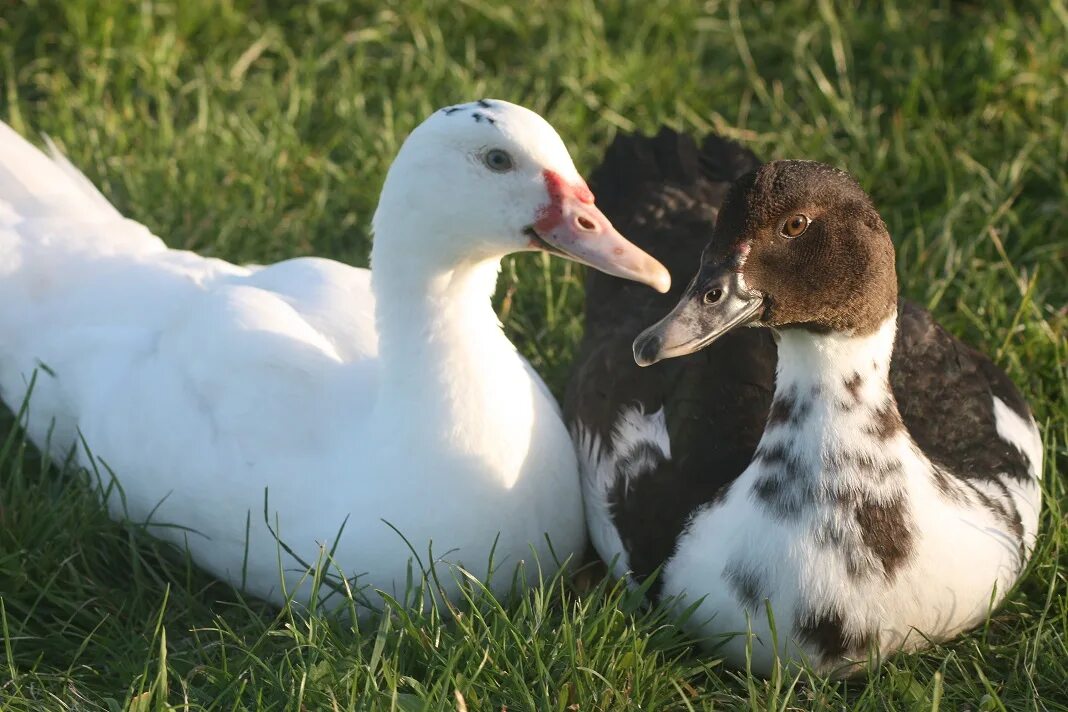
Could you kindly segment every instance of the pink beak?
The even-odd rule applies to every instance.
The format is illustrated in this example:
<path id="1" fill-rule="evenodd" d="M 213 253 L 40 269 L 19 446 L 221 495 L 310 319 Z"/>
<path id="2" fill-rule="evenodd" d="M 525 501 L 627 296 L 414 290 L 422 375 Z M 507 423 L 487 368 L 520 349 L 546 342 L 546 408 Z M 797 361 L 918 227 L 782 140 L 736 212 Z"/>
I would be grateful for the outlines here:
<path id="1" fill-rule="evenodd" d="M 668 292 L 671 282 L 670 274 L 662 264 L 623 237 L 595 205 L 593 195 L 581 180 L 577 185 L 568 184 L 558 173 L 546 170 L 544 177 L 551 201 L 541 209 L 535 222 L 528 230 L 531 235 L 531 247 L 556 253 L 611 275 L 643 283 L 662 293 Z"/>

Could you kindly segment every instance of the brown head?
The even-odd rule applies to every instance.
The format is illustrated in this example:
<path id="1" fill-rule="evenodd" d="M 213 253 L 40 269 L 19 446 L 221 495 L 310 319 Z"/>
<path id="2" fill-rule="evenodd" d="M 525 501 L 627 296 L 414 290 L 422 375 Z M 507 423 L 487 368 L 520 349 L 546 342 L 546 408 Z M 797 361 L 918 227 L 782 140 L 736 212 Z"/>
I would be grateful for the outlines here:
<path id="1" fill-rule="evenodd" d="M 641 334 L 634 342 L 635 359 L 640 366 L 699 350 L 733 328 L 746 325 L 807 329 L 819 333 L 836 332 L 861 335 L 873 332 L 897 307 L 897 286 L 893 245 L 885 226 L 867 194 L 849 174 L 818 162 L 789 160 L 770 163 L 736 180 L 722 207 L 710 242 L 702 256 L 700 269 L 671 313 Z"/>

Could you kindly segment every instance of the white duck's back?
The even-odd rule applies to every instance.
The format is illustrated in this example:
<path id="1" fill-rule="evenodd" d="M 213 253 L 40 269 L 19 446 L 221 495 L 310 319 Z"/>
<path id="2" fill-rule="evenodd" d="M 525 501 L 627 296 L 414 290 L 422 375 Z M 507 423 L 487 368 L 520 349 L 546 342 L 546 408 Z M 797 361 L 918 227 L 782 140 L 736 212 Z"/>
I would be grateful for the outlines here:
<path id="1" fill-rule="evenodd" d="M 300 471 L 330 467 L 326 448 L 336 448 L 343 422 L 357 440 L 374 402 L 377 346 L 369 272 L 321 259 L 296 259 L 263 268 L 246 268 L 168 248 L 141 225 L 123 218 L 69 163 L 46 157 L 0 124 L 0 300 L 0 387 L 5 402 L 17 409 L 34 379 L 27 424 L 33 441 L 62 455 L 82 437 L 94 455 L 119 478 L 124 497 L 113 497 L 108 504 L 137 520 L 148 517 L 200 532 L 189 536 L 192 546 L 205 537 L 213 541 L 208 551 L 244 535 L 232 525 L 257 499 L 256 518 L 262 523 L 264 488 L 277 507 L 309 499 Z M 210 552 L 206 564 L 218 573 L 233 573 L 212 565 Z M 222 552 L 219 563 L 232 562 L 232 553 Z M 82 464 L 94 466 L 82 451 Z"/>
<path id="2" fill-rule="evenodd" d="M 290 596 L 325 550 L 333 547 L 332 570 L 400 597 L 414 553 L 425 567 L 433 558 L 461 564 L 485 578 L 492 551 L 495 566 L 510 567 L 535 555 L 545 570 L 582 549 L 585 537 L 575 458 L 567 432 L 546 387 L 503 335 L 489 304 L 500 258 L 485 260 L 463 277 L 451 276 L 456 307 L 406 326 L 413 352 L 382 367 L 371 272 L 316 258 L 295 259 L 266 267 L 244 267 L 168 248 L 141 225 L 123 218 L 80 173 L 54 152 L 50 159 L 0 123 L 0 396 L 16 411 L 34 382 L 26 421 L 33 442 L 60 455 L 76 446 L 78 462 L 118 481 L 107 503 L 114 515 L 151 523 L 153 533 L 188 548 L 198 564 L 257 595 L 278 601 L 284 597 L 280 567 Z M 442 574 L 446 592 L 455 592 L 455 574 Z M 511 570 L 496 579 L 500 590 L 508 590 Z M 450 338 L 449 329 L 461 330 L 469 339 Z M 433 304 L 416 301 L 412 312 Z"/>

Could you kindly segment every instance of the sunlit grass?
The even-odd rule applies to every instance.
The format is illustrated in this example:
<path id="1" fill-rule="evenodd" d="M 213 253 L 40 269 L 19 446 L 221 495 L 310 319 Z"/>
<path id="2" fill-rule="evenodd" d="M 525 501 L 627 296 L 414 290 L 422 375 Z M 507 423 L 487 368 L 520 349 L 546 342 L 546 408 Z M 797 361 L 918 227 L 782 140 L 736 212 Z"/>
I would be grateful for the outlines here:
<path id="1" fill-rule="evenodd" d="M 459 709 L 458 690 L 469 710 L 906 709 L 1038 710 L 1068 708 L 1068 610 L 1064 472 L 1068 459 L 1068 41 L 1068 9 L 1062 1 L 1026 3 L 644 2 L 346 2 L 280 3 L 15 0 L 0 7 L 0 116 L 25 135 L 51 135 L 120 209 L 175 245 L 237 261 L 268 261 L 311 253 L 366 265 L 370 219 L 384 171 L 407 131 L 438 106 L 487 95 L 513 100 L 542 111 L 558 128 L 587 174 L 617 130 L 652 131 L 662 123 L 699 133 L 716 131 L 745 142 L 764 158 L 807 157 L 846 167 L 871 191 L 896 240 L 903 291 L 932 309 L 946 327 L 995 357 L 1028 396 L 1044 431 L 1046 501 L 1038 550 L 1021 587 L 981 630 L 922 655 L 894 657 L 871 678 L 844 683 L 790 677 L 768 681 L 725 669 L 613 580 L 582 591 L 560 576 L 504 605 L 475 594 L 458 620 L 446 623 L 436 612 L 386 618 L 366 631 L 345 619 L 273 609 L 215 583 L 175 551 L 106 516 L 85 476 L 41 459 L 6 422 L 0 464 L 0 705 L 4 709 Z M 509 334 L 559 394 L 581 331 L 581 269 L 528 254 L 505 262 L 498 303 Z"/>

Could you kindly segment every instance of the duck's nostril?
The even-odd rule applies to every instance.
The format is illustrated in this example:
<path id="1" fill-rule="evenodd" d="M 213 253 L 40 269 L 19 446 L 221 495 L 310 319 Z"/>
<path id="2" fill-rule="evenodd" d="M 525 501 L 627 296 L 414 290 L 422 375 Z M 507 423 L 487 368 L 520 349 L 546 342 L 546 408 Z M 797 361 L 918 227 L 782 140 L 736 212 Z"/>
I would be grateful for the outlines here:
<path id="1" fill-rule="evenodd" d="M 595 230 L 596 225 L 593 221 L 588 218 L 584 216 L 579 216 L 575 219 L 578 225 L 582 230 L 591 231 Z"/>

